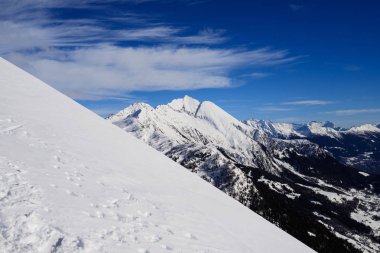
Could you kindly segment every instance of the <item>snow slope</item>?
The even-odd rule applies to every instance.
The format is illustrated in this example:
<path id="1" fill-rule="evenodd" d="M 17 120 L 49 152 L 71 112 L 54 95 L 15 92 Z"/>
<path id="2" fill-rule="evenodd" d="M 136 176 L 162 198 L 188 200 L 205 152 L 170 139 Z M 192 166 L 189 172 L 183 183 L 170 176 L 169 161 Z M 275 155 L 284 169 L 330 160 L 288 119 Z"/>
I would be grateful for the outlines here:
<path id="1" fill-rule="evenodd" d="M 0 65 L 0 248 L 6 252 L 261 252 L 312 252 L 312 250 L 237 202 L 147 145 L 102 119 L 52 88 L 1 58 Z M 189 103 L 189 109 L 193 111 L 193 105 Z"/>

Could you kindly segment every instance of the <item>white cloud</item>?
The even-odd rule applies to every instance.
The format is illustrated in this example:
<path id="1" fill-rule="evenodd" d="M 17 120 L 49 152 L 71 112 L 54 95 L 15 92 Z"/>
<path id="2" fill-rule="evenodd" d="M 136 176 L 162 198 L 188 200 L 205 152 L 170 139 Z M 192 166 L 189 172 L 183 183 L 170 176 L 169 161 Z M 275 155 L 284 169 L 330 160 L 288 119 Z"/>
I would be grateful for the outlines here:
<path id="1" fill-rule="evenodd" d="M 334 111 L 326 112 L 326 114 L 334 114 L 338 116 L 347 116 L 363 114 L 380 113 L 380 108 L 369 108 L 365 109 L 356 109 L 338 110 Z"/>
<path id="2" fill-rule="evenodd" d="M 325 105 L 333 103 L 331 101 L 319 100 L 301 100 L 299 101 L 293 101 L 282 103 L 285 105 Z"/>
<path id="3" fill-rule="evenodd" d="M 261 49 L 250 51 L 245 50 L 174 47 L 161 46 L 153 47 L 132 47 L 98 46 L 99 47 L 81 48 L 73 50 L 61 50 L 55 49 L 48 52 L 44 51 L 26 55 L 22 54 L 14 54 L 8 55 L 8 59 L 67 94 L 77 99 L 100 99 L 108 97 L 114 97 L 127 92 L 150 90 L 188 90 L 204 88 L 213 88 L 228 87 L 232 85 L 233 81 L 229 76 L 230 71 L 240 66 L 256 66 L 276 64 L 289 60 L 283 52 L 272 51 L 268 49 Z"/>
<path id="4" fill-rule="evenodd" d="M 296 12 L 294 11 L 298 11 L 303 8 L 303 6 L 298 4 L 289 4 L 289 8 L 293 11 Z"/>
<path id="5" fill-rule="evenodd" d="M 255 72 L 247 75 L 244 76 L 252 77 L 250 78 L 257 79 L 264 78 L 272 75 L 271 73 L 259 72 Z"/>
<path id="6" fill-rule="evenodd" d="M 360 66 L 354 65 L 348 65 L 344 67 L 344 70 L 353 72 L 360 71 L 362 68 Z"/>
<path id="7" fill-rule="evenodd" d="M 68 0 L 64 1 L 54 0 L 20 0 L 18 1 L 4 0 L 0 2 L 0 34 L 2 34 L 0 41 L 0 54 L 22 50 L 27 50 L 33 48 L 72 46 L 85 46 L 91 43 L 110 44 L 131 41 L 158 42 L 180 44 L 209 45 L 222 43 L 227 40 L 223 30 L 204 29 L 193 35 L 187 35 L 187 27 L 175 27 L 165 24 L 147 16 L 142 16 L 129 12 L 124 12 L 116 11 L 111 8 L 113 3 L 118 2 L 127 2 L 136 4 L 148 1 L 142 0 L 123 0 L 119 1 L 111 0 L 106 1 L 96 0 Z M 53 16 L 50 11 L 60 9 L 58 8 L 81 9 L 87 11 L 91 10 L 95 11 L 104 10 L 93 18 L 81 19 L 77 18 L 67 19 L 61 19 Z M 117 28 L 109 26 L 110 22 L 117 23 Z"/>
<path id="8" fill-rule="evenodd" d="M 294 61 L 298 57 L 290 57 L 288 51 L 263 48 L 252 50 L 233 48 L 210 48 L 209 45 L 221 44 L 226 41 L 225 31 L 206 28 L 191 35 L 186 27 L 175 27 L 130 13 L 103 14 L 93 19 L 60 19 L 52 16 L 51 10 L 59 8 L 78 8 L 95 11 L 104 8 L 117 1 L 85 0 L 68 0 L 64 1 L 52 0 L 21 0 L 17 1 L 3 0 L 0 5 L 0 55 L 13 62 L 72 97 L 78 99 L 118 99 L 133 91 L 176 90 L 229 87 L 235 83 L 230 73 L 239 66 L 246 69 L 253 66 L 272 66 Z M 145 0 L 127 0 L 123 2 L 139 3 L 146 2 Z M 118 28 L 108 26 L 110 22 L 118 22 Z M 139 42 L 133 47 L 124 42 Z"/>
<path id="9" fill-rule="evenodd" d="M 263 107 L 259 108 L 259 111 L 266 112 L 280 112 L 291 111 L 295 109 L 285 107 L 277 106 L 265 106 L 267 107 Z"/>

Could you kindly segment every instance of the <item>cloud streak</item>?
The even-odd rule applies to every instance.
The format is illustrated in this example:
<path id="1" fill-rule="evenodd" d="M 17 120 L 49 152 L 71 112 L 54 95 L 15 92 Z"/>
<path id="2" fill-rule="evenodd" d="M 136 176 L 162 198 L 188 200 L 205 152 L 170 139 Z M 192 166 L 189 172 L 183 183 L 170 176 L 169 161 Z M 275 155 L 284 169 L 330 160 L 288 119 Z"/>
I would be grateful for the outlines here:
<path id="1" fill-rule="evenodd" d="M 241 66 L 259 66 L 276 64 L 287 61 L 286 54 L 266 49 L 261 49 L 250 51 L 243 50 L 198 48 L 162 46 L 158 47 L 121 47 L 105 45 L 96 47 L 83 48 L 67 51 L 53 50 L 26 55 L 22 54 L 14 54 L 10 56 L 11 60 L 47 82 L 52 84 L 58 89 L 76 99 L 98 99 L 114 97 L 124 93 L 135 91 L 153 90 L 189 90 L 205 88 L 219 88 L 232 86 L 234 82 L 229 76 L 230 71 Z M 33 61 L 32 65 L 26 64 Z"/>
<path id="2" fill-rule="evenodd" d="M 264 107 L 258 108 L 259 111 L 264 112 L 285 112 L 295 110 L 292 108 L 277 106 L 266 106 Z"/>
<path id="3" fill-rule="evenodd" d="M 55 0 L 23 0 L 17 1 L 5 0 L 0 2 L 0 55 L 30 72 L 73 98 L 86 100 L 119 99 L 134 91 L 179 90 L 231 87 L 235 82 L 230 73 L 237 68 L 249 69 L 255 67 L 274 66 L 296 61 L 297 57 L 290 56 L 288 51 L 263 48 L 252 50 L 241 48 L 226 48 L 221 46 L 228 38 L 224 31 L 206 28 L 192 34 L 187 27 L 178 27 L 159 22 L 154 19 L 128 12 L 105 11 L 111 5 L 120 3 L 120 1 L 80 0 L 59 1 Z M 52 14 L 60 8 L 94 12 L 97 18 L 75 18 L 63 19 Z M 125 0 L 121 3 L 139 4 L 151 1 L 141 0 Z M 192 1 L 182 0 L 188 3 Z"/>
<path id="4" fill-rule="evenodd" d="M 307 106 L 318 105 L 325 105 L 333 103 L 331 101 L 319 100 L 301 100 L 299 101 L 293 101 L 282 103 L 285 105 L 303 105 Z"/>
<path id="5" fill-rule="evenodd" d="M 334 111 L 326 112 L 326 114 L 333 114 L 339 116 L 350 116 L 354 115 L 367 114 L 380 113 L 380 108 L 368 108 L 366 109 L 354 109 L 338 110 Z"/>
<path id="6" fill-rule="evenodd" d="M 289 8 L 293 11 L 295 12 L 300 10 L 304 7 L 302 5 L 296 4 L 289 4 Z"/>

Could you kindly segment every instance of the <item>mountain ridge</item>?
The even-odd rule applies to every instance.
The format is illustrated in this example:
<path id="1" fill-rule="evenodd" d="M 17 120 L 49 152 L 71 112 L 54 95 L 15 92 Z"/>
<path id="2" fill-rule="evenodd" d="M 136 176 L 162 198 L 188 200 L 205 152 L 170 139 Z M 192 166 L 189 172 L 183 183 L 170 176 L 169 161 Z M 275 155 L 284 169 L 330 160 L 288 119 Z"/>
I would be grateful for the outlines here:
<path id="1" fill-rule="evenodd" d="M 318 138 L 337 141 L 346 140 L 346 134 L 341 134 L 344 130 L 336 128 L 331 122 L 321 123 L 312 122 L 306 125 L 299 125 L 284 123 L 273 123 L 265 121 L 239 121 L 212 103 L 206 102 L 206 110 L 191 114 L 175 109 L 167 105 L 161 105 L 134 115 L 127 115 L 123 118 L 107 118 L 114 124 L 139 138 L 247 206 L 319 252 L 336 252 L 340 251 L 351 252 L 375 252 L 379 245 L 379 228 L 375 226 L 380 187 L 378 176 L 359 169 L 355 169 L 341 160 L 320 143 Z M 357 212 L 365 215 L 365 221 L 358 219 Z M 182 99 L 176 99 L 175 103 L 180 104 Z M 201 107 L 202 101 L 196 104 Z M 366 212 L 360 207 L 365 206 Z M 368 246 L 367 240 L 372 241 Z"/>

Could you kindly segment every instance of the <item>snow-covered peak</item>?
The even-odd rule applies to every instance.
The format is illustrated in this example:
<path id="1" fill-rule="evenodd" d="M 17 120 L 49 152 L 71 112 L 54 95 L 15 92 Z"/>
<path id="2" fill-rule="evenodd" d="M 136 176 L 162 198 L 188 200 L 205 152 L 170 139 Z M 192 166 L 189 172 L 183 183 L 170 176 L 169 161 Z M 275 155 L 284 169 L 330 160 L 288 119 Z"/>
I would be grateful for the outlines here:
<path id="1" fill-rule="evenodd" d="M 254 130 L 260 134 L 266 134 L 272 137 L 282 137 L 286 138 L 293 137 L 304 137 L 302 134 L 297 132 L 295 128 L 295 125 L 290 123 L 276 123 L 269 121 L 264 120 L 260 120 L 250 119 L 252 120 L 242 121 L 246 124 L 252 127 L 253 127 Z"/>
<path id="2" fill-rule="evenodd" d="M 195 115 L 196 112 L 200 103 L 199 101 L 191 97 L 186 95 L 184 98 L 176 99 L 169 103 L 168 106 L 177 111 L 184 111 L 190 114 L 191 115 Z"/>
<path id="3" fill-rule="evenodd" d="M 324 121 L 326 122 L 323 122 L 321 126 L 324 127 L 331 128 L 335 129 L 335 124 L 333 122 L 329 121 Z"/>
<path id="4" fill-rule="evenodd" d="M 341 138 L 341 135 L 339 131 L 333 128 L 334 125 L 330 122 L 319 122 L 314 121 L 307 123 L 309 124 L 302 126 L 302 125 L 296 130 L 306 136 L 313 135 L 326 136 L 332 138 Z"/>
<path id="5" fill-rule="evenodd" d="M 353 127 L 348 130 L 347 131 L 347 132 L 352 133 L 363 133 L 372 132 L 376 132 L 380 133 L 380 129 L 377 127 L 371 124 L 366 124 L 357 127 Z"/>
<path id="6" fill-rule="evenodd" d="M 238 120 L 215 104 L 209 101 L 205 101 L 200 104 L 195 116 L 198 118 L 204 119 L 214 125 L 216 129 L 225 131 L 233 126 L 238 126 L 243 124 Z"/>
<path id="7" fill-rule="evenodd" d="M 135 103 L 120 111 L 107 117 L 107 119 L 113 122 L 117 121 L 122 120 L 128 116 L 132 114 L 136 113 L 140 111 L 145 110 L 149 111 L 155 109 L 149 105 L 149 104 L 141 102 L 138 103 Z"/>
<path id="8" fill-rule="evenodd" d="M 110 118 L 111 122 L 126 130 L 134 130 L 139 129 L 136 135 L 156 147 L 160 147 L 161 150 L 163 146 L 169 148 L 173 145 L 178 144 L 191 143 L 195 144 L 201 142 L 205 144 L 210 143 L 216 144 L 227 148 L 238 149 L 240 150 L 242 146 L 252 146 L 252 140 L 247 137 L 251 132 L 248 126 L 235 118 L 213 103 L 208 101 L 201 102 L 186 95 L 184 98 L 175 99 L 168 104 L 164 105 L 160 105 L 153 109 L 150 106 L 148 110 L 142 110 L 135 114 L 132 108 L 127 108 L 117 117 Z"/>

